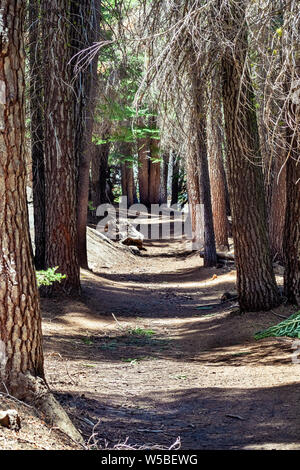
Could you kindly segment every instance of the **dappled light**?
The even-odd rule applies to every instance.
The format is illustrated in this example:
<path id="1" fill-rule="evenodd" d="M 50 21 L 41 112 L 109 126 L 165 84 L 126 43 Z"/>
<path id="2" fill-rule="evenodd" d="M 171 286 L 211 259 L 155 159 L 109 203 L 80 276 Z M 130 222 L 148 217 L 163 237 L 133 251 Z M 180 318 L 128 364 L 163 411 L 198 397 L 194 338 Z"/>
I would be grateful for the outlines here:
<path id="1" fill-rule="evenodd" d="M 110 464 L 133 468 L 140 464 L 198 464 L 198 450 L 297 450 L 300 445 L 300 164 L 300 0 L 36 0 L 0 0 L 0 450 L 84 450 L 84 466 L 91 465 L 86 456 L 95 456 L 95 466 Z"/>

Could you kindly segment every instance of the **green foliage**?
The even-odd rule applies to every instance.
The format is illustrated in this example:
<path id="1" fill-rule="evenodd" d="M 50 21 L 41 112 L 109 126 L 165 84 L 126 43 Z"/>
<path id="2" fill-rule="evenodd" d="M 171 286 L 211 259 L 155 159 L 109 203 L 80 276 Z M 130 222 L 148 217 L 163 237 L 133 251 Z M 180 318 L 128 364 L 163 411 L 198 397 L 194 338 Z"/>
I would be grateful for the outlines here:
<path id="1" fill-rule="evenodd" d="M 150 336 L 155 335 L 155 333 L 153 330 L 149 329 L 145 329 L 138 327 L 134 327 L 136 328 L 130 329 L 128 330 L 128 334 L 132 335 L 143 336 L 152 337 Z"/>
<path id="2" fill-rule="evenodd" d="M 286 336 L 294 338 L 300 338 L 300 310 L 278 324 L 271 327 L 265 330 L 259 332 L 254 335 L 254 338 L 257 340 L 262 339 L 268 337 L 279 337 Z"/>
<path id="3" fill-rule="evenodd" d="M 82 340 L 85 344 L 89 346 L 94 344 L 94 341 L 89 337 L 87 338 L 82 338 Z"/>
<path id="4" fill-rule="evenodd" d="M 133 104 L 137 92 L 144 73 L 144 54 L 136 52 L 129 43 L 123 43 L 123 39 L 111 47 L 107 46 L 101 50 L 99 60 L 99 66 L 105 90 L 101 97 L 100 103 L 97 108 L 95 119 L 99 122 L 108 121 L 113 124 L 110 129 L 110 136 L 96 135 L 93 136 L 93 142 L 97 145 L 108 143 L 117 143 L 122 142 L 135 143 L 140 139 L 151 137 L 151 139 L 160 140 L 159 130 L 152 127 L 148 124 L 152 117 L 158 115 L 150 109 L 148 103 L 140 103 L 138 107 Z M 120 13 L 120 8 L 112 1 L 108 1 L 107 5 L 104 9 L 104 15 L 107 19 L 107 23 L 111 25 Z M 135 1 L 129 0 L 124 3 L 129 9 L 136 8 Z"/>
<path id="5" fill-rule="evenodd" d="M 105 139 L 97 136 L 93 136 L 93 142 L 97 145 L 108 143 L 123 142 L 135 142 L 139 139 L 143 139 L 148 137 L 159 141 L 160 137 L 159 129 L 144 125 L 145 126 L 138 126 L 133 124 L 133 118 L 142 118 L 146 122 L 148 118 L 156 115 L 152 113 L 146 108 L 136 111 L 136 109 L 128 105 L 124 105 L 117 101 L 107 100 L 106 104 L 101 106 L 98 110 L 97 120 L 106 119 L 115 122 L 114 131 Z"/>
<path id="6" fill-rule="evenodd" d="M 61 282 L 61 280 L 66 278 L 66 275 L 60 274 L 62 273 L 58 273 L 55 271 L 59 268 L 57 267 L 53 267 L 55 268 L 49 268 L 45 270 L 36 271 L 36 275 L 38 287 L 43 286 L 49 286 L 53 284 L 55 282 Z"/>
<path id="7" fill-rule="evenodd" d="M 92 201 L 88 201 L 88 209 L 89 211 L 93 211 L 97 209 L 95 208 Z"/>
<path id="8" fill-rule="evenodd" d="M 105 118 L 114 121 L 123 121 L 128 119 L 142 117 L 147 118 L 145 117 L 155 116 L 155 114 L 151 113 L 147 108 L 139 109 L 134 108 L 127 104 L 122 104 L 122 102 L 110 99 L 106 96 L 106 102 L 99 107 L 98 110 L 99 113 L 97 117 L 97 120 Z M 123 98 L 130 102 L 133 98 L 133 96 L 127 96 Z"/>
<path id="9" fill-rule="evenodd" d="M 120 199 L 122 195 L 122 191 L 120 186 L 118 185 L 114 185 L 112 189 L 112 192 L 114 197 L 114 201 L 115 203 L 119 203 L 120 201 Z"/>

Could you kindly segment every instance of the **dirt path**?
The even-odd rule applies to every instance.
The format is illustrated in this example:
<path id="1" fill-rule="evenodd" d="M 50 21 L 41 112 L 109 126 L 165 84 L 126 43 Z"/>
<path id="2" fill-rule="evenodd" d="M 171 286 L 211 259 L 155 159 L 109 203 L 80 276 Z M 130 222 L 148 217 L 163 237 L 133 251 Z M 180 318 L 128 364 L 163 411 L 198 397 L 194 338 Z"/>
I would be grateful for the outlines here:
<path id="1" fill-rule="evenodd" d="M 231 268 L 209 269 L 199 268 L 199 258 L 195 255 L 184 256 L 184 246 L 174 242 L 169 245 L 159 242 L 149 244 L 144 257 L 135 257 L 130 266 L 121 264 L 112 270 L 104 268 L 97 274 L 87 271 L 82 272 L 83 298 L 77 301 L 43 299 L 45 359 L 48 382 L 86 438 L 90 438 L 94 424 L 97 444 L 112 446 L 127 439 L 130 445 L 161 445 L 169 447 L 180 437 L 181 449 L 300 449 L 300 384 L 299 379 L 300 365 L 292 363 L 292 339 L 271 339 L 255 342 L 252 337 L 255 332 L 280 320 L 272 312 L 241 315 L 236 312 L 231 302 L 210 310 L 197 310 L 196 306 L 218 300 L 225 291 L 235 292 L 235 273 Z M 288 316 L 292 311 L 281 306 L 275 312 Z"/>

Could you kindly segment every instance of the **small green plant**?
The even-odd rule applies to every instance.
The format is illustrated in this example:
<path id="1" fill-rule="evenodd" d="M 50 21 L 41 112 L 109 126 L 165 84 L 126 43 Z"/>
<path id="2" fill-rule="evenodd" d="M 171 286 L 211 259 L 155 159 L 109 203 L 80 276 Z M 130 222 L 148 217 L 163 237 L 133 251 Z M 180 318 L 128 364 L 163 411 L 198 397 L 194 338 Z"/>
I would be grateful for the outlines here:
<path id="1" fill-rule="evenodd" d="M 153 335 L 155 335 L 155 333 L 153 330 L 149 329 L 145 329 L 138 327 L 134 327 L 136 328 L 129 329 L 128 332 L 129 335 L 145 336 L 150 337 Z"/>
<path id="2" fill-rule="evenodd" d="M 182 375 L 178 374 L 180 375 L 173 375 L 169 377 L 176 379 L 177 380 L 186 380 L 187 378 L 187 376 L 186 375 Z"/>
<path id="3" fill-rule="evenodd" d="M 88 201 L 88 210 L 91 211 L 95 211 L 96 209 L 94 206 L 92 201 Z"/>
<path id="4" fill-rule="evenodd" d="M 42 270 L 36 271 L 36 275 L 38 287 L 43 286 L 49 286 L 53 284 L 55 282 L 61 282 L 61 280 L 66 278 L 66 275 L 59 273 L 55 272 L 58 268 L 58 266 L 53 268 L 49 268 L 46 270 Z"/>
<path id="5" fill-rule="evenodd" d="M 94 341 L 90 338 L 82 338 L 82 340 L 85 344 L 90 346 L 90 345 L 94 344 Z"/>

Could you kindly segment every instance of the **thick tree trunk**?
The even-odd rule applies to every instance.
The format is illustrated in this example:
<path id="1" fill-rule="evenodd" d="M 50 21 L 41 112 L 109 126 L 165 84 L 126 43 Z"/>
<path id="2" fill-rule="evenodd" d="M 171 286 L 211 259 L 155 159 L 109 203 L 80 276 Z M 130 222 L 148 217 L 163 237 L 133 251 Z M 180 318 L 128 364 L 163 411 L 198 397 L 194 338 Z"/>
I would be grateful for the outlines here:
<path id="1" fill-rule="evenodd" d="M 237 288 L 241 311 L 251 311 L 268 310 L 279 304 L 279 299 L 271 260 L 267 229 L 262 169 L 258 163 L 260 159 L 258 135 L 255 110 L 250 107 L 249 103 L 253 103 L 250 83 L 250 79 L 245 66 L 245 52 L 247 48 L 247 38 L 244 23 L 244 2 L 230 2 L 229 7 L 225 6 L 223 13 L 226 27 L 226 20 L 231 27 L 225 32 L 237 35 L 234 48 L 228 47 L 226 55 L 223 60 L 223 99 L 228 158 L 229 187 L 233 225 L 233 233 L 237 274 Z"/>
<path id="2" fill-rule="evenodd" d="M 26 197 L 25 136 L 25 125 L 24 110 L 25 106 L 24 55 L 23 30 L 24 26 L 24 2 L 7 0 L 1 2 L 0 23 L 4 29 L 1 34 L 0 69 L 0 227 L 0 374 L 2 379 L 9 385 L 11 374 L 18 375 L 28 372 L 34 376 L 44 377 L 39 299 L 30 246 L 29 227 Z M 15 30 L 15 18 L 18 18 L 19 29 Z"/>
<path id="3" fill-rule="evenodd" d="M 30 73 L 30 103 L 31 125 L 31 144 L 32 166 L 32 184 L 34 212 L 34 221 L 35 235 L 34 239 L 35 249 L 35 267 L 38 269 L 45 269 L 45 177 L 44 154 L 43 144 L 44 140 L 43 123 L 43 79 L 42 72 L 41 39 L 40 6 L 40 0 L 34 0 L 30 3 L 29 14 L 29 38 L 30 44 L 29 51 Z"/>
<path id="4" fill-rule="evenodd" d="M 282 119 L 282 126 L 278 122 L 278 113 L 282 108 L 282 98 L 275 95 L 273 85 L 282 70 L 282 45 L 282 37 L 277 34 L 274 44 L 274 26 L 275 22 L 281 21 L 283 6 L 281 0 L 263 3 L 266 21 L 261 24 L 257 22 L 252 25 L 254 38 L 259 37 L 260 49 L 257 53 L 257 63 L 254 67 L 256 71 L 255 76 L 255 94 L 257 105 L 257 118 L 265 188 L 271 255 L 273 260 L 283 261 L 283 235 L 285 219 L 286 197 L 286 176 L 285 157 L 286 126 Z M 277 49 L 279 53 L 272 54 L 271 59 L 265 51 Z M 256 49 L 257 45 L 253 44 L 252 48 Z"/>
<path id="5" fill-rule="evenodd" d="M 286 218 L 284 232 L 284 252 L 285 270 L 284 279 L 285 295 L 291 303 L 300 306 L 300 220 L 300 166 L 297 160 L 299 157 L 299 148 L 296 153 L 288 159 L 287 165 L 287 199 Z"/>
<path id="6" fill-rule="evenodd" d="M 45 75 L 44 86 L 45 112 L 45 147 L 46 213 L 46 267 L 58 266 L 61 273 L 67 276 L 60 284 L 56 284 L 54 288 L 76 293 L 80 293 L 80 282 L 78 256 L 76 216 L 76 170 L 75 147 L 74 91 L 70 85 L 72 77 L 69 62 L 72 56 L 72 50 L 69 46 L 71 30 L 70 25 L 70 5 L 68 0 L 43 0 L 44 52 L 44 71 Z"/>
<path id="7" fill-rule="evenodd" d="M 284 231 L 284 253 L 285 267 L 284 282 L 285 294 L 289 301 L 294 304 L 300 306 L 300 159 L 300 60 L 299 39 L 300 27 L 298 19 L 299 17 L 299 6 L 298 2 L 292 2 L 287 6 L 286 17 L 286 24 L 284 26 L 284 31 L 285 57 L 288 61 L 289 66 L 286 75 L 285 93 L 288 98 L 286 111 L 287 131 L 287 141 L 286 188 L 286 217 Z"/>
<path id="8" fill-rule="evenodd" d="M 228 238 L 228 224 L 226 202 L 226 180 L 223 159 L 223 154 L 222 145 L 223 141 L 222 130 L 223 126 L 222 113 L 222 97 L 220 67 L 215 67 L 211 81 L 210 87 L 207 124 L 209 167 L 210 184 L 211 188 L 213 220 L 216 245 L 217 249 L 224 250 L 229 249 Z"/>
<path id="9" fill-rule="evenodd" d="M 75 116 L 76 124 L 75 147 L 78 169 L 77 192 L 77 225 L 78 247 L 78 256 L 80 267 L 88 269 L 87 248 L 86 232 L 88 205 L 89 183 L 89 176 L 92 153 L 92 137 L 94 114 L 96 102 L 98 53 L 93 58 L 85 67 L 77 71 L 75 66 L 76 80 L 74 87 L 77 94 L 77 99 L 75 103 Z M 95 0 L 82 0 L 79 2 L 74 0 L 71 4 L 72 6 L 72 48 L 74 54 L 79 52 L 91 46 L 99 40 L 100 32 L 100 4 Z M 77 61 L 73 59 L 74 66 Z"/>
<path id="10" fill-rule="evenodd" d="M 83 441 L 64 411 L 56 401 L 46 385 L 44 378 L 41 321 L 39 298 L 31 251 L 26 193 L 25 138 L 25 82 L 24 78 L 25 64 L 25 55 L 23 37 L 24 32 L 25 2 L 17 0 L 2 0 L 0 12 L 0 139 L 0 386 L 1 392 L 8 392 L 12 395 L 33 405 L 43 411 L 46 419 L 78 441 Z"/>

